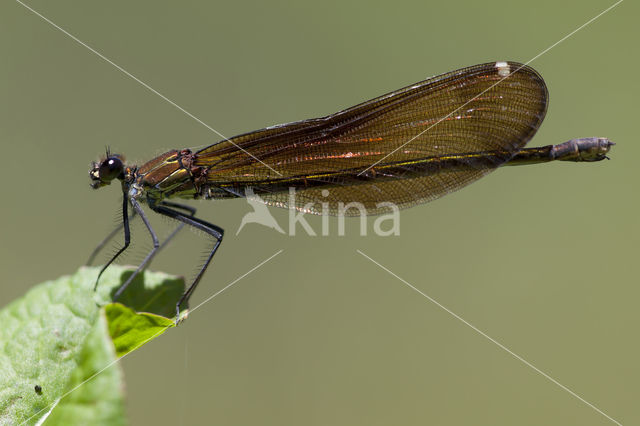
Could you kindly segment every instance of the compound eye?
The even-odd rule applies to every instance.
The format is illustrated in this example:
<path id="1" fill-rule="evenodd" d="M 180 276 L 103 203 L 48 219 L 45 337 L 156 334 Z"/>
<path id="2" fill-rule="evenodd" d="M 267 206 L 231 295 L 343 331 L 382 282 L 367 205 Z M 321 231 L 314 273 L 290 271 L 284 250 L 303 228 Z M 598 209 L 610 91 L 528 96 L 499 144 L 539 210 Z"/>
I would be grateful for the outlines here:
<path id="1" fill-rule="evenodd" d="M 101 181 L 105 182 L 109 182 L 118 177 L 122 175 L 124 166 L 120 158 L 116 157 L 109 157 L 103 161 L 100 165 L 99 170 L 99 176 Z"/>

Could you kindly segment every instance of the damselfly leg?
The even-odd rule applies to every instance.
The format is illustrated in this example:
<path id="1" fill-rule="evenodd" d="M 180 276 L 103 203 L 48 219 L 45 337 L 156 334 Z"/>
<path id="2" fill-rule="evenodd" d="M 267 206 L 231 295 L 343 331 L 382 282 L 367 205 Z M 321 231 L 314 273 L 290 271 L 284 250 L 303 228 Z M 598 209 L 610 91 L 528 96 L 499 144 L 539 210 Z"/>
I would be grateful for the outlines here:
<path id="1" fill-rule="evenodd" d="M 129 200 L 135 211 L 142 219 L 152 239 L 153 247 L 138 267 L 117 290 L 113 297 L 114 301 L 118 299 L 139 273 L 146 268 L 158 252 L 184 227 L 185 223 L 180 223 L 165 240 L 160 246 L 157 234 L 156 234 L 141 206 L 136 199 L 133 198 Z M 162 204 L 186 211 L 187 213 L 184 217 L 191 217 L 196 213 L 196 209 L 190 206 L 169 202 L 163 202 Z M 128 225 L 125 229 L 128 229 Z"/>
<path id="2" fill-rule="evenodd" d="M 94 261 L 97 256 L 108 243 L 122 230 L 124 225 L 124 220 L 104 238 L 94 249 L 90 255 L 84 266 L 88 266 L 92 265 Z M 134 210 L 129 217 L 129 223 L 133 220 L 136 214 Z"/>
<path id="3" fill-rule="evenodd" d="M 176 304 L 176 322 L 178 321 L 180 312 L 180 306 L 185 302 L 187 302 L 200 281 L 222 241 L 224 230 L 217 226 L 198 218 L 192 216 L 188 216 L 170 207 L 176 207 L 175 203 L 170 203 L 164 202 L 151 208 L 161 214 L 184 223 L 206 233 L 214 238 L 215 242 L 206 260 L 199 271 L 194 280 L 178 301 Z"/>
<path id="4" fill-rule="evenodd" d="M 94 287 L 94 291 L 96 290 L 101 276 L 108 267 L 129 247 L 130 243 L 130 229 L 129 224 L 128 205 L 128 201 L 127 196 L 123 197 L 122 214 L 123 218 L 124 240 L 124 244 L 112 257 L 101 269 L 96 279 Z"/>
<path id="5" fill-rule="evenodd" d="M 141 270 L 145 268 L 156 254 L 166 246 L 177 233 L 184 228 L 185 224 L 181 222 L 157 248 L 155 244 L 157 240 L 156 234 L 151 227 L 140 205 L 136 202 L 138 208 L 134 208 L 130 216 L 128 216 L 128 208 L 127 197 L 123 203 L 123 220 L 121 225 L 107 235 L 94 250 L 86 264 L 90 264 L 105 245 L 122 229 L 124 230 L 125 243 L 102 268 L 96 280 L 94 291 L 97 287 L 100 278 L 102 274 L 128 247 L 130 243 L 130 221 L 138 214 L 141 216 L 154 241 L 154 247 L 150 253 L 146 256 L 144 260 L 136 270 L 119 288 L 114 297 L 114 301 L 118 298 L 124 290 L 133 280 Z M 190 206 L 169 202 L 165 202 L 165 204 L 174 208 L 184 210 L 190 216 L 195 215 L 196 209 Z"/>
<path id="6" fill-rule="evenodd" d="M 118 226 L 109 233 L 93 250 L 84 266 L 89 266 L 93 264 L 97 256 L 102 250 L 123 228 L 125 222 L 121 222 Z M 180 230 L 184 227 L 185 223 L 180 223 L 172 232 L 161 244 L 159 250 L 162 250 Z M 173 203 L 167 203 L 167 205 L 171 205 L 176 208 L 180 208 L 190 213 L 190 216 L 194 216 L 196 212 L 196 209 L 190 206 Z M 134 209 L 129 216 L 129 224 L 134 219 L 137 213 Z"/>

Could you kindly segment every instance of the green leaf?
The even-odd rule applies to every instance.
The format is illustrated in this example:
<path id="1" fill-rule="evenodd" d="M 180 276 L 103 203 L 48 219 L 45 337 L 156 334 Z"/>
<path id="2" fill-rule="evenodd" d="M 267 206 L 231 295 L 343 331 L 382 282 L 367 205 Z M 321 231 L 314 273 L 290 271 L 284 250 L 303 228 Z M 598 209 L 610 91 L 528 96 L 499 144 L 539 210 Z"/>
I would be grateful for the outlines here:
<path id="1" fill-rule="evenodd" d="M 159 327 L 173 322 L 175 303 L 184 290 L 184 280 L 159 273 L 145 273 L 138 276 L 124 292 L 120 301 L 138 311 L 144 310 L 155 314 L 136 313 L 113 304 L 107 305 L 106 313 L 102 306 L 110 302 L 113 294 L 133 271 L 129 268 L 111 266 L 104 273 L 96 292 L 92 291 L 99 268 L 82 268 L 72 276 L 43 283 L 33 288 L 23 297 L 13 302 L 0 311 L 0 425 L 34 424 L 49 416 L 46 424 L 123 424 L 121 375 L 116 366 L 111 366 L 82 386 L 81 390 L 62 397 L 80 383 L 108 365 L 117 356 L 111 339 L 118 343 L 118 353 L 127 353 L 159 334 Z M 161 318 L 157 315 L 165 315 L 171 318 Z"/>
<path id="2" fill-rule="evenodd" d="M 118 365 L 113 365 L 117 359 L 114 349 L 107 332 L 107 320 L 102 312 L 88 336 L 78 358 L 78 366 L 73 371 L 65 390 L 65 395 L 55 407 L 45 421 L 43 426 L 64 425 L 125 425 L 122 372 Z"/>
<path id="3" fill-rule="evenodd" d="M 176 314 L 176 303 L 184 293 L 185 287 L 184 279 L 162 273 L 147 271 L 143 274 L 138 274 L 117 301 L 122 304 L 130 307 L 139 312 L 146 312 L 170 318 L 174 318 Z M 104 288 L 107 300 L 111 301 L 113 295 L 119 287 L 134 271 L 128 268 L 117 268 L 109 267 L 101 279 L 99 289 L 103 287 L 103 283 L 107 284 Z M 111 273 L 118 277 L 116 281 L 117 285 L 109 287 L 107 273 Z M 184 313 L 180 313 L 182 319 L 186 316 L 188 309 L 184 309 Z"/>
<path id="4" fill-rule="evenodd" d="M 109 325 L 109 332 L 113 341 L 117 356 L 120 357 L 134 350 L 163 333 L 169 328 L 175 326 L 174 320 L 158 315 L 147 313 L 138 313 L 134 310 L 119 303 L 113 303 L 105 307 L 106 315 Z"/>

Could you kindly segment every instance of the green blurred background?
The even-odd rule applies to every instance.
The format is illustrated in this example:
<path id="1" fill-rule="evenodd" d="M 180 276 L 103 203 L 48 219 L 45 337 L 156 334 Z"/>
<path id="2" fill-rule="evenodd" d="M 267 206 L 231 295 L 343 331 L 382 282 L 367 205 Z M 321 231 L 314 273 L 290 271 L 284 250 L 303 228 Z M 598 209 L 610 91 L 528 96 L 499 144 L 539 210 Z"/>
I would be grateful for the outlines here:
<path id="1" fill-rule="evenodd" d="M 235 235 L 243 215 L 252 210 L 244 201 L 194 202 L 201 216 L 227 229 L 225 242 L 191 302 L 195 306 L 279 250 L 284 252 L 193 313 L 186 323 L 123 359 L 131 424 L 310 425 L 463 425 L 613 424 L 609 420 L 468 327 L 356 252 L 358 248 L 623 424 L 640 424 L 640 345 L 638 341 L 638 222 L 638 95 L 638 5 L 628 0 L 533 62 L 551 90 L 547 119 L 530 145 L 557 143 L 576 137 L 607 136 L 617 143 L 608 162 L 507 168 L 439 201 L 402 212 L 400 237 L 359 236 L 359 220 L 347 221 L 347 237 L 336 236 L 337 220 L 331 219 L 331 237 L 287 236 L 253 223 Z M 614 3 L 609 1 L 456 1 L 197 2 L 29 0 L 29 5 L 227 136 L 278 123 L 325 115 L 394 89 L 460 67 L 497 60 L 527 61 Z M 220 138 L 14 1 L 0 4 L 0 128 L 2 200 L 0 227 L 1 306 L 24 293 L 33 284 L 73 272 L 116 221 L 120 197 L 116 186 L 96 191 L 89 189 L 88 165 L 103 153 L 105 144 L 138 164 L 166 150 L 211 144 Z M 195 233 L 185 232 L 153 263 L 153 269 L 192 276 L 205 245 Z M 138 225 L 134 230 L 136 245 L 127 263 L 138 261 L 151 242 Z M 270 209 L 282 227 L 287 225 L 288 211 Z M 316 231 L 321 229 L 321 217 L 307 218 Z M 156 221 L 165 233 L 170 224 Z"/>

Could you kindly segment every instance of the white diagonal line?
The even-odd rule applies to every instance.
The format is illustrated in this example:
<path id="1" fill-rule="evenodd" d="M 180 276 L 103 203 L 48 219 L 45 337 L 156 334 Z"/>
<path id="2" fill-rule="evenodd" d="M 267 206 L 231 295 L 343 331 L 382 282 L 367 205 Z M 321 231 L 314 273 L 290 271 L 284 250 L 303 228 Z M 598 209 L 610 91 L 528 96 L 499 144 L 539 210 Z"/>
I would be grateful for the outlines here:
<path id="1" fill-rule="evenodd" d="M 237 278 L 229 284 L 203 301 L 192 309 L 190 309 L 190 313 L 194 311 L 227 289 L 233 285 L 237 282 L 256 270 L 280 254 L 285 250 L 280 248 L 280 250 L 251 269 L 244 274 Z"/>
<path id="2" fill-rule="evenodd" d="M 568 34 L 539 53 L 516 69 L 516 71 L 510 73 L 460 106 L 453 110 L 445 116 L 440 119 L 435 123 L 416 135 L 400 146 L 396 148 L 380 159 L 359 173 L 358 176 L 359 176 L 366 172 L 396 152 L 440 123 L 448 118 L 456 112 L 464 107 L 514 74 L 532 62 L 588 25 L 624 1 L 625 0 L 618 0 L 618 1 Z"/>
<path id="3" fill-rule="evenodd" d="M 262 161 L 246 150 L 235 143 L 218 131 L 164 95 L 120 66 L 98 51 L 76 37 L 37 11 L 20 0 L 15 1 L 24 7 L 64 34 L 96 55 L 141 85 L 167 102 L 194 120 L 236 147 L 240 150 L 280 176 L 283 175 L 267 164 Z"/>
<path id="4" fill-rule="evenodd" d="M 155 334 L 142 342 L 129 352 L 114 360 L 98 371 L 62 395 L 52 403 L 44 407 L 40 410 L 32 415 L 20 424 L 20 426 L 24 425 L 36 416 L 53 405 L 57 404 L 64 398 L 106 370 L 143 345 L 165 331 L 171 326 L 166 327 L 162 328 Z"/>
<path id="5" fill-rule="evenodd" d="M 160 329 L 157 333 L 138 344 L 135 348 L 118 358 L 114 360 L 98 371 L 62 395 L 52 403 L 44 407 L 21 423 L 20 426 L 24 425 L 39 414 L 48 409 L 79 388 L 83 385 L 91 380 L 139 348 L 165 331 L 174 325 L 170 325 Z M 281 249 L 274 254 L 257 265 L 242 275 L 237 278 L 229 284 L 206 299 L 194 308 L 189 311 L 191 313 L 204 304 L 208 302 L 235 284 L 239 281 L 265 264 L 283 252 L 285 250 Z"/>
<path id="6" fill-rule="evenodd" d="M 413 290 L 418 293 L 443 310 L 482 336 L 487 339 L 512 356 L 550 381 L 611 421 L 616 424 L 622 426 L 622 424 L 582 397 L 534 365 L 499 342 L 440 303 L 399 276 L 381 264 L 364 253 L 360 250 L 355 250 L 360 254 L 367 259 L 381 268 Z"/>
<path id="7" fill-rule="evenodd" d="M 594 21 L 614 8 L 625 0 L 620 0 L 615 3 L 598 14 L 556 42 L 535 56 L 525 63 L 526 65 L 532 62 L 570 37 L 590 24 Z"/>

